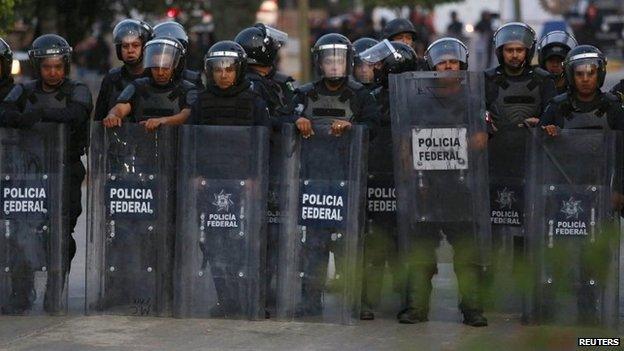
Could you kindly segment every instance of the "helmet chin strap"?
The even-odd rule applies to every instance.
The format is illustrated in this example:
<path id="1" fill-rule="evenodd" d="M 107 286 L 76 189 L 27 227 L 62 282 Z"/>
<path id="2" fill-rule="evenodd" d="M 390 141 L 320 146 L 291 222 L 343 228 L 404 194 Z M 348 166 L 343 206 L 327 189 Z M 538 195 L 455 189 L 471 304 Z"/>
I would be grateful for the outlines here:
<path id="1" fill-rule="evenodd" d="M 324 78 L 326 84 L 332 87 L 336 88 L 343 84 L 344 78 L 346 77 L 336 77 L 332 78 Z"/>

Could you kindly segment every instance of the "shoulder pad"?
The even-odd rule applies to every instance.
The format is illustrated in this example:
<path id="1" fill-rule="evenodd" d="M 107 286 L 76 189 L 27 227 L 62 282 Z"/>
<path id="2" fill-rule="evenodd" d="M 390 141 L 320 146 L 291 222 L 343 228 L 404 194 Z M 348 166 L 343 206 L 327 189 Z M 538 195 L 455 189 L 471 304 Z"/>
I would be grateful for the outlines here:
<path id="1" fill-rule="evenodd" d="M 138 78 L 133 81 L 132 82 L 131 84 L 136 86 L 139 87 L 149 85 L 150 81 L 150 78 L 148 77 L 141 77 L 143 78 Z"/>
<path id="2" fill-rule="evenodd" d="M 92 98 L 91 93 L 88 87 L 84 84 L 76 81 L 70 80 L 71 94 L 71 101 L 79 104 L 84 106 L 90 111 L 92 107 Z"/>
<path id="3" fill-rule="evenodd" d="M 379 86 L 377 87 L 371 91 L 371 93 L 373 96 L 378 97 L 382 92 L 383 87 L 381 86 Z"/>
<path id="4" fill-rule="evenodd" d="M 494 67 L 485 70 L 484 73 L 486 79 L 491 79 L 495 77 L 500 73 L 498 69 L 498 67 Z"/>
<path id="5" fill-rule="evenodd" d="M 315 88 L 314 84 L 312 81 L 311 83 L 307 83 L 297 88 L 296 91 L 297 92 L 301 93 L 306 94 L 314 90 Z"/>
<path id="6" fill-rule="evenodd" d="M 131 84 L 127 85 L 122 91 L 117 98 L 116 103 L 128 103 L 133 97 L 137 91 L 142 91 L 139 89 L 142 89 L 140 85 L 135 84 L 136 80 Z"/>
<path id="7" fill-rule="evenodd" d="M 294 82 L 294 79 L 290 76 L 287 75 L 280 72 L 275 72 L 273 76 L 273 79 L 279 83 L 283 83 L 284 84 L 290 82 Z"/>
<path id="8" fill-rule="evenodd" d="M 533 67 L 534 79 L 541 81 L 543 81 L 547 79 L 552 79 L 552 75 L 547 71 L 539 67 L 535 67 L 534 69 Z"/>
<path id="9" fill-rule="evenodd" d="M 259 88 L 257 84 L 255 84 L 253 83 L 255 82 L 250 80 L 250 86 L 245 90 L 243 92 L 251 95 L 255 98 L 256 97 L 261 99 L 264 100 L 264 98 L 261 91 L 258 90 Z"/>
<path id="10" fill-rule="evenodd" d="M 23 84 L 16 84 L 9 92 L 6 96 L 4 100 L 4 102 L 11 103 L 16 103 L 21 99 L 25 92 L 25 89 Z"/>
<path id="11" fill-rule="evenodd" d="M 185 92 L 189 91 L 190 90 L 195 90 L 197 89 L 197 85 L 192 82 L 185 79 L 182 79 L 180 85 Z"/>
<path id="12" fill-rule="evenodd" d="M 563 93 L 552 98 L 552 102 L 555 104 L 561 104 L 567 101 L 568 99 L 568 93 L 566 92 L 567 93 Z"/>
<path id="13" fill-rule="evenodd" d="M 117 81 L 121 79 L 122 77 L 122 68 L 120 65 L 119 67 L 115 67 L 109 70 L 108 75 L 112 81 Z"/>
<path id="14" fill-rule="evenodd" d="M 192 82 L 196 82 L 201 81 L 201 75 L 199 72 L 191 71 L 193 70 L 184 69 L 183 72 L 182 77 L 183 75 L 183 79 Z"/>
<path id="15" fill-rule="evenodd" d="M 249 80 L 251 80 L 258 81 L 262 79 L 262 76 L 256 72 L 250 69 L 246 72 L 245 77 Z"/>
<path id="16" fill-rule="evenodd" d="M 603 100 L 608 102 L 611 103 L 615 103 L 620 104 L 621 102 L 619 98 L 614 94 L 610 92 L 606 92 L 604 93 L 603 94 Z"/>
<path id="17" fill-rule="evenodd" d="M 347 87 L 351 89 L 351 90 L 358 91 L 362 89 L 365 89 L 365 86 L 362 84 L 349 77 L 347 81 Z"/>

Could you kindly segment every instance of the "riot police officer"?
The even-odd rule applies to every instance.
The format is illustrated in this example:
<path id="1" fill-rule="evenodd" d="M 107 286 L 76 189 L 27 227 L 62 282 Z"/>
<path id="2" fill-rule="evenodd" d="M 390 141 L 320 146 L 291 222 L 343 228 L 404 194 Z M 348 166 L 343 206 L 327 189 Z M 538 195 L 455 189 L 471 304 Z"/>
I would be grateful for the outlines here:
<path id="1" fill-rule="evenodd" d="M 571 50 L 565 60 L 565 74 L 570 87 L 569 91 L 554 98 L 547 108 L 542 117 L 541 122 L 545 131 L 552 136 L 556 136 L 558 132 L 557 128 L 574 129 L 605 129 L 624 130 L 624 109 L 618 98 L 610 92 L 602 92 L 601 88 L 605 81 L 607 60 L 602 52 L 594 46 L 588 45 L 581 45 Z"/>
<path id="2" fill-rule="evenodd" d="M 382 39 L 387 39 L 390 41 L 400 41 L 412 47 L 420 55 L 422 55 L 427 46 L 427 34 L 418 32 L 413 24 L 409 19 L 401 18 L 396 18 L 387 23 L 382 30 Z M 419 66 L 423 63 L 419 62 Z"/>
<path id="3" fill-rule="evenodd" d="M 269 164 L 270 174 L 268 211 L 267 209 L 268 222 L 267 235 L 266 296 L 267 313 L 268 317 L 276 302 L 275 294 L 276 286 L 273 282 L 277 271 L 279 228 L 279 186 L 281 173 L 276 167 L 279 167 L 281 126 L 283 121 L 293 122 L 292 106 L 291 102 L 294 95 L 293 78 L 278 71 L 276 65 L 279 50 L 286 42 L 288 38 L 287 34 L 269 26 L 259 23 L 254 26 L 242 30 L 234 39 L 245 51 L 247 55 L 247 68 L 246 77 L 252 84 L 254 90 L 263 98 L 267 105 L 274 129 L 271 134 L 271 140 Z"/>
<path id="4" fill-rule="evenodd" d="M 314 137 L 314 125 L 329 125 L 329 133 L 339 137 L 354 124 L 365 124 L 373 134 L 377 127 L 379 116 L 378 107 L 369 91 L 361 84 L 356 82 L 350 78 L 353 68 L 354 52 L 351 42 L 343 35 L 332 33 L 319 37 L 313 48 L 313 59 L 318 79 L 297 89 L 294 100 L 295 112 L 298 117 L 296 126 L 304 138 Z M 302 245 L 301 253 L 302 271 L 307 272 L 301 286 L 301 300 L 297 308 L 296 315 L 301 317 L 318 315 L 322 310 L 322 293 L 326 286 L 327 260 L 332 243 L 331 228 L 315 228 L 316 232 L 310 228 Z M 326 176 L 336 176 L 333 172 L 340 173 L 340 170 L 328 169 L 324 171 Z M 340 263 L 338 258 L 336 262 L 337 271 L 340 271 Z"/>
<path id="5" fill-rule="evenodd" d="M 318 39 L 313 48 L 313 60 L 319 79 L 298 88 L 294 98 L 295 114 L 299 116 L 296 121 L 296 126 L 304 137 L 309 137 L 314 134 L 313 123 L 331 123 L 332 132 L 339 135 L 354 123 L 366 124 L 372 132 L 377 127 L 379 115 L 378 107 L 369 91 L 361 84 L 350 78 L 353 67 L 354 57 L 354 51 L 351 43 L 345 36 L 335 33 L 329 33 Z M 331 109 L 316 107 L 327 104 L 333 105 Z"/>
<path id="6" fill-rule="evenodd" d="M 262 126 L 270 128 L 271 124 L 266 104 L 257 92 L 252 88 L 250 80 L 245 75 L 248 60 L 245 51 L 238 43 L 231 41 L 221 41 L 216 43 L 209 49 L 204 58 L 204 71 L 207 83 L 205 90 L 200 93 L 196 102 L 192 107 L 192 112 L 187 124 L 222 126 Z M 217 294 L 217 304 L 211 311 L 212 316 L 237 315 L 241 312 L 243 298 L 240 294 L 239 279 L 238 273 L 244 258 L 244 253 L 231 250 L 239 240 L 238 235 L 234 237 L 218 235 L 208 235 L 205 243 L 199 243 L 203 256 L 203 265 L 209 263 Z M 222 177 L 236 177 L 231 172 Z"/>
<path id="7" fill-rule="evenodd" d="M 441 239 L 440 230 L 444 233 L 445 237 L 454 248 L 454 269 L 457 276 L 460 299 L 459 307 L 464 317 L 463 323 L 475 327 L 487 326 L 487 319 L 482 315 L 483 309 L 479 285 L 481 266 L 476 262 L 479 262 L 477 242 L 474 231 L 480 229 L 475 229 L 474 223 L 462 221 L 424 221 L 419 223 L 412 229 L 418 232 L 413 235 L 413 240 L 407 249 L 408 255 L 404 257 L 403 266 L 405 270 L 405 292 L 403 309 L 398 316 L 400 323 L 416 323 L 428 320 L 429 300 L 432 289 L 431 280 L 433 276 L 437 271 L 436 265 L 435 250 Z M 468 50 L 462 42 L 454 38 L 442 38 L 431 44 L 426 51 L 425 59 L 430 70 L 437 72 L 467 70 L 468 66 Z M 442 77 L 441 85 L 437 93 L 447 98 L 460 90 L 458 82 L 455 78 L 445 80 Z M 477 149 L 485 150 L 487 137 L 485 131 L 476 131 L 470 138 L 470 144 Z M 437 177 L 444 179 L 449 176 L 442 171 Z M 437 123 L 444 123 L 447 121 L 441 120 Z M 455 176 L 450 175 L 449 180 Z"/>
<path id="8" fill-rule="evenodd" d="M 69 146 L 68 163 L 65 169 L 69 176 L 69 223 L 68 232 L 64 233 L 68 246 L 67 261 L 63 267 L 63 274 L 69 273 L 70 264 L 76 250 L 76 245 L 72 235 L 78 217 L 82 211 L 81 202 L 81 185 L 85 176 L 85 169 L 80 159 L 85 152 L 88 130 L 87 125 L 90 113 L 93 107 L 91 94 L 88 88 L 82 83 L 69 79 L 71 54 L 72 49 L 65 39 L 55 34 L 45 34 L 35 39 L 28 54 L 36 76 L 35 80 L 16 85 L 8 94 L 2 104 L 4 110 L 1 125 L 8 127 L 29 127 L 38 121 L 67 124 L 69 128 Z M 31 297 L 30 291 L 26 291 L 22 296 L 26 299 Z M 33 301 L 26 301 L 26 307 Z"/>
<path id="9" fill-rule="evenodd" d="M 185 80 L 176 80 L 174 75 L 180 64 L 180 60 L 184 53 L 184 48 L 177 40 L 166 38 L 156 38 L 146 43 L 144 50 L 144 67 L 150 71 L 150 77 L 137 79 L 127 86 L 118 97 L 116 105 L 109 111 L 107 117 L 102 121 L 105 127 L 110 128 L 119 126 L 127 119 L 132 122 L 143 124 L 147 130 L 152 131 L 156 129 L 161 125 L 176 125 L 183 124 L 190 115 L 190 108 L 196 99 L 196 86 Z"/>
<path id="10" fill-rule="evenodd" d="M 259 23 L 252 27 L 247 28 L 240 32 L 234 39 L 245 51 L 247 55 L 247 77 L 266 102 L 269 109 L 270 116 L 275 119 L 284 116 L 290 116 L 292 112 L 287 109 L 294 95 L 294 78 L 277 71 L 276 64 L 279 49 L 285 44 L 288 38 L 287 34 L 274 28 Z"/>
<path id="11" fill-rule="evenodd" d="M 175 39 L 182 44 L 184 52 L 180 58 L 180 64 L 176 70 L 175 75 L 175 79 L 181 79 L 186 80 L 196 85 L 198 89 L 202 88 L 203 86 L 200 73 L 189 69 L 186 66 L 186 57 L 189 47 L 189 38 L 184 28 L 180 23 L 172 21 L 167 21 L 154 26 L 153 31 L 153 37 L 155 38 L 162 37 Z"/>
<path id="12" fill-rule="evenodd" d="M 143 46 L 152 38 L 152 28 L 146 23 L 142 21 L 133 19 L 126 19 L 119 22 L 113 30 L 113 40 L 115 47 L 117 58 L 124 63 L 122 66 L 111 69 L 105 76 L 102 82 L 96 103 L 94 119 L 97 121 L 104 119 L 111 108 L 115 105 L 117 98 L 126 86 L 136 79 L 146 77 L 147 72 L 143 66 Z"/>
<path id="13" fill-rule="evenodd" d="M 501 129 L 509 129 L 527 124 L 534 126 L 539 122 L 539 118 L 551 98 L 557 95 L 553 80 L 549 73 L 540 68 L 531 68 L 531 61 L 535 52 L 536 41 L 534 29 L 523 23 L 513 22 L 504 25 L 497 30 L 494 36 L 494 44 L 499 66 L 485 71 L 485 77 L 486 107 L 492 115 L 494 128 Z"/>
<path id="14" fill-rule="evenodd" d="M 378 43 L 378 41 L 374 39 L 365 37 L 366 38 L 361 38 L 353 42 L 353 46 L 355 51 L 354 66 L 354 71 L 353 76 L 355 80 L 359 82 L 371 91 L 375 90 L 376 86 L 375 78 L 374 73 L 374 65 L 361 59 L 360 54 L 366 50 L 372 47 Z"/>
<path id="15" fill-rule="evenodd" d="M 13 58 L 13 54 L 9 45 L 0 37 L 0 101 L 4 99 L 14 86 L 13 78 L 11 72 Z"/>
<path id="16" fill-rule="evenodd" d="M 375 313 L 380 303 L 386 262 L 394 273 L 393 278 L 395 288 L 400 288 L 397 260 L 398 244 L 395 207 L 381 208 L 379 199 L 371 195 L 381 190 L 391 194 L 395 191 L 393 174 L 392 149 L 392 141 L 388 79 L 388 75 L 417 70 L 418 58 L 413 48 L 401 42 L 391 42 L 384 40 L 362 52 L 359 59 L 365 64 L 375 67 L 373 75 L 380 85 L 372 92 L 380 107 L 380 125 L 374 138 L 369 145 L 369 172 L 367 211 L 367 225 L 364 241 L 364 265 L 361 320 L 371 320 L 375 318 Z M 391 201 L 396 205 L 396 197 L 392 196 Z"/>
<path id="17" fill-rule="evenodd" d="M 542 37 L 537 48 L 538 52 L 538 57 L 539 67 L 547 71 L 553 76 L 558 94 L 564 93 L 567 89 L 567 85 L 563 69 L 563 61 L 565 60 L 567 53 L 578 45 L 576 39 L 569 33 L 562 31 L 552 31 Z"/>
<path id="18" fill-rule="evenodd" d="M 624 108 L 621 102 L 615 95 L 601 90 L 606 74 L 607 59 L 599 49 L 590 45 L 580 45 L 569 52 L 564 63 L 565 74 L 568 81 L 569 91 L 554 98 L 542 116 L 541 123 L 545 132 L 552 137 L 557 137 L 560 133 L 559 129 L 581 129 L 624 130 Z M 618 247 L 618 239 L 602 233 L 594 239 L 592 230 L 592 239 L 585 238 L 550 241 L 548 248 L 558 247 L 563 258 L 570 259 L 581 268 L 566 266 L 566 274 L 554 276 L 559 293 L 555 294 L 545 288 L 541 293 L 545 302 L 540 313 L 547 319 L 553 318 L 563 309 L 553 299 L 567 295 L 560 290 L 572 289 L 569 294 L 576 297 L 576 309 L 578 321 L 584 324 L 596 324 L 603 318 L 600 311 L 606 309 L 600 305 L 609 299 L 603 288 L 607 286 L 609 261 L 613 254 L 608 251 L 608 247 Z M 586 190 L 597 179 L 604 176 L 605 168 L 587 167 L 580 155 L 575 168 L 575 163 L 555 166 L 558 171 L 555 176 L 548 176 L 547 180 L 561 176 L 561 180 L 565 180 L 569 189 L 581 183 Z M 612 210 L 622 210 L 623 196 L 616 189 L 621 189 L 621 184 L 615 184 L 614 192 L 606 194 L 609 198 L 605 216 L 612 218 Z M 552 252 L 542 259 L 547 262 L 541 264 L 560 265 L 562 260 L 552 256 Z M 601 150 L 598 159 L 608 152 L 597 147 L 590 142 L 581 146 Z M 546 233 L 537 231 L 538 236 L 540 245 L 545 245 Z M 591 207 L 591 220 L 593 225 L 595 218 L 594 209 L 598 213 L 602 212 Z M 612 173 L 607 173 L 606 181 L 613 184 Z M 542 272 L 553 274 L 552 268 L 546 269 L 542 266 Z M 563 315 L 569 319 L 575 318 L 572 313 L 567 312 Z M 557 154 L 548 156 L 553 160 L 561 154 Z M 600 135 L 600 140 L 606 140 L 607 136 Z M 567 148 L 571 148 L 567 142 L 563 144 Z M 552 286 L 550 277 L 547 285 Z M 584 137 L 579 133 L 578 138 Z M 541 216 L 546 216 L 542 211 Z"/>
<path id="19" fill-rule="evenodd" d="M 255 92 L 245 74 L 247 63 L 247 56 L 244 49 L 237 43 L 232 41 L 222 41 L 215 44 L 209 49 L 204 58 L 204 71 L 207 81 L 206 89 L 199 94 L 196 102 L 192 107 L 191 119 L 187 122 L 191 124 L 210 125 L 249 126 L 257 125 L 270 127 L 270 121 L 265 101 Z"/>

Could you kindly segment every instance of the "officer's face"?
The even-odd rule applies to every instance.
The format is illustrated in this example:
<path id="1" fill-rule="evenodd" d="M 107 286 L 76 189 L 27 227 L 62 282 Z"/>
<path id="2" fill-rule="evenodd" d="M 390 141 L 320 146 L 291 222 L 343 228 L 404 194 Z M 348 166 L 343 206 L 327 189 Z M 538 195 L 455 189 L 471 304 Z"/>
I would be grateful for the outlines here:
<path id="1" fill-rule="evenodd" d="M 222 89 L 226 89 L 234 85 L 236 78 L 236 65 L 230 65 L 224 66 L 218 65 L 213 68 L 212 72 L 215 83 L 218 88 Z"/>
<path id="2" fill-rule="evenodd" d="M 374 77 L 374 65 L 362 62 L 362 63 L 355 65 L 355 78 L 360 82 L 365 84 L 370 83 L 373 81 Z"/>
<path id="3" fill-rule="evenodd" d="M 561 57 L 557 56 L 552 56 L 545 62 L 545 66 L 548 72 L 555 75 L 559 75 L 559 74 L 563 73 L 563 66 L 562 64 L 563 60 Z"/>
<path id="4" fill-rule="evenodd" d="M 139 58 L 141 55 L 142 47 L 142 43 L 138 36 L 131 36 L 123 38 L 121 46 L 121 50 L 122 60 L 126 63 L 130 64 L 137 63 Z"/>
<path id="5" fill-rule="evenodd" d="M 596 66 L 587 64 L 589 65 L 582 65 L 575 68 L 574 73 L 574 79 L 576 88 L 581 95 L 590 95 L 596 92 L 598 88 L 598 70 Z"/>
<path id="6" fill-rule="evenodd" d="M 508 66 L 512 68 L 521 68 L 526 59 L 527 51 L 524 45 L 517 43 L 512 43 L 508 44 L 505 44 L 502 51 L 503 53 L 504 63 Z"/>
<path id="7" fill-rule="evenodd" d="M 396 41 L 401 42 L 411 47 L 413 47 L 414 42 L 412 33 L 405 32 L 404 33 L 400 33 L 392 37 L 390 41 Z"/>
<path id="8" fill-rule="evenodd" d="M 332 78 L 338 77 L 342 77 L 346 76 L 346 69 L 347 63 L 346 58 L 342 55 L 329 55 L 322 58 L 321 63 L 321 67 L 325 77 Z"/>
<path id="9" fill-rule="evenodd" d="M 451 59 L 440 62 L 435 67 L 436 72 L 437 71 L 459 71 L 460 69 L 460 61 L 455 59 Z"/>
<path id="10" fill-rule="evenodd" d="M 173 75 L 173 69 L 164 67 L 153 67 L 155 68 L 151 68 L 151 72 L 153 79 L 157 84 L 162 85 L 168 84 Z"/>
<path id="11" fill-rule="evenodd" d="M 51 86 L 55 86 L 59 84 L 64 80 L 65 76 L 65 66 L 62 57 L 51 57 L 43 59 L 40 65 L 42 79 L 45 84 Z"/>

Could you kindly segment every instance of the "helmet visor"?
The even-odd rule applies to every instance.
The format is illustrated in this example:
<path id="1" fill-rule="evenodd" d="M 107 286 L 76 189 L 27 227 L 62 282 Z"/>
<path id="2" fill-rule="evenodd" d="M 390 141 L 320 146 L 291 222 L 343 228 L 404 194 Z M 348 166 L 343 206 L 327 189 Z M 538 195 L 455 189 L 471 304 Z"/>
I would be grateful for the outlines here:
<path id="1" fill-rule="evenodd" d="M 598 58 L 587 58 L 583 59 L 575 60 L 570 63 L 568 68 L 570 73 L 572 77 L 580 77 L 593 76 L 597 74 L 603 67 L 604 62 Z"/>
<path id="2" fill-rule="evenodd" d="M 318 60 L 317 64 L 321 73 L 324 78 L 342 78 L 348 75 L 349 56 L 347 45 L 339 44 L 332 44 L 319 47 Z"/>
<path id="3" fill-rule="evenodd" d="M 172 69 L 176 68 L 182 55 L 182 51 L 178 44 L 173 41 L 162 39 L 157 39 L 149 42 L 145 47 L 144 68 L 168 68 Z"/>
<path id="4" fill-rule="evenodd" d="M 238 56 L 220 56 L 216 57 L 210 57 L 205 60 L 204 65 L 207 81 L 212 85 L 217 85 L 221 87 L 228 87 L 235 84 L 236 81 L 241 70 L 241 62 Z"/>
<path id="5" fill-rule="evenodd" d="M 512 25 L 507 25 L 499 29 L 494 39 L 495 47 L 497 49 L 507 44 L 520 44 L 529 49 L 534 45 L 535 35 L 532 29 L 525 25 L 519 24 L 510 24 Z"/>
<path id="6" fill-rule="evenodd" d="M 434 67 L 440 63 L 452 60 L 455 60 L 467 64 L 468 52 L 465 46 L 456 40 L 445 40 L 443 41 L 434 42 L 429 48 L 425 56 L 430 67 Z"/>
<path id="7" fill-rule="evenodd" d="M 264 26 L 267 37 L 271 38 L 277 45 L 278 48 L 281 47 L 286 44 L 286 43 L 288 39 L 288 34 L 284 32 L 269 26 L 264 25 L 266 26 Z"/>
<path id="8" fill-rule="evenodd" d="M 387 39 L 385 39 L 368 49 L 359 54 L 359 58 L 364 61 L 370 63 L 375 63 L 383 61 L 387 57 L 393 54 L 398 54 L 397 51 Z"/>
<path id="9" fill-rule="evenodd" d="M 576 39 L 568 33 L 561 31 L 554 31 L 545 35 L 540 41 L 539 45 L 540 49 L 552 44 L 555 44 L 568 47 L 569 50 L 573 49 L 578 45 Z"/>

